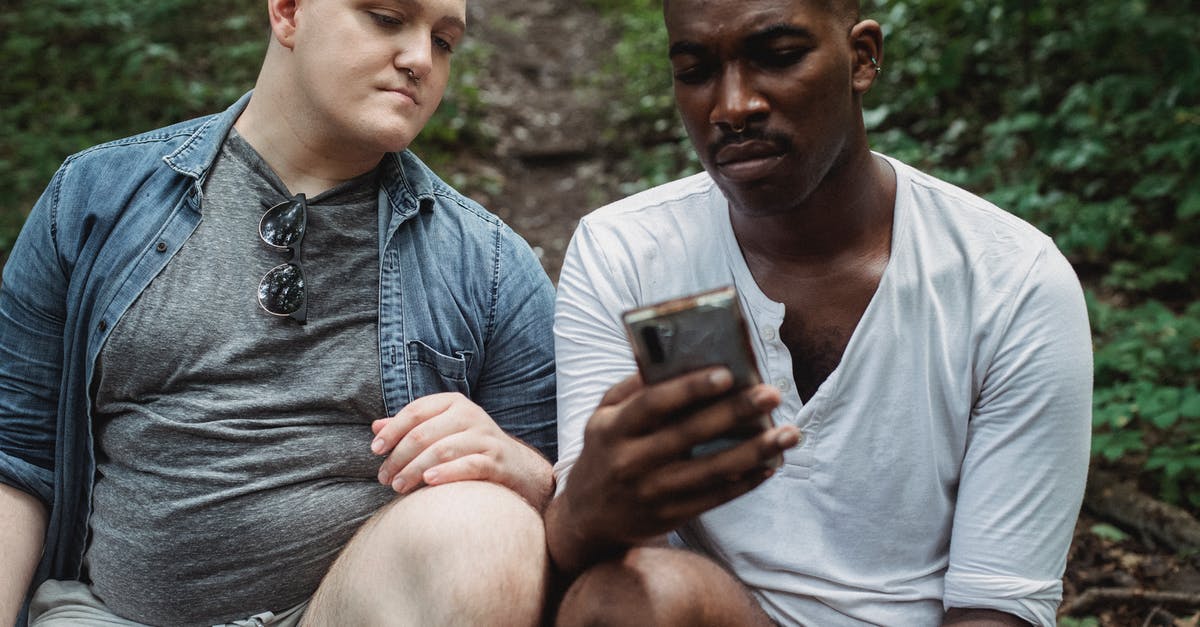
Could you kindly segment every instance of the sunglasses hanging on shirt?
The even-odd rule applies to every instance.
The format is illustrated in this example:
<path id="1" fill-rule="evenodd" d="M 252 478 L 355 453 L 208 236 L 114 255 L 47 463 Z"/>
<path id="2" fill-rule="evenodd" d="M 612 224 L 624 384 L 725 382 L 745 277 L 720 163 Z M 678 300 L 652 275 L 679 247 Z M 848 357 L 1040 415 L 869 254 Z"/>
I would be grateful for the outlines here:
<path id="1" fill-rule="evenodd" d="M 268 313 L 276 316 L 292 318 L 301 324 L 306 323 L 307 297 L 303 270 L 302 247 L 306 229 L 307 209 L 306 196 L 301 192 L 293 198 L 270 207 L 262 217 L 259 226 L 259 236 L 263 242 L 275 249 L 288 252 L 292 257 L 287 261 L 273 268 L 264 275 L 258 286 L 258 304 Z"/>

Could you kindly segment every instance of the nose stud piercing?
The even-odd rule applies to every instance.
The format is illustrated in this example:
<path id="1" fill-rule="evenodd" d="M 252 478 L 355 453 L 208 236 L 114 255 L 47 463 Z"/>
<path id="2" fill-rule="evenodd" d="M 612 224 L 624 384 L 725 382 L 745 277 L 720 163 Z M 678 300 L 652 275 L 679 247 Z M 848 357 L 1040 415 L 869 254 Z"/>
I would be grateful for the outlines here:
<path id="1" fill-rule="evenodd" d="M 416 76 L 414 71 L 410 68 L 407 73 L 410 78 L 414 83 L 414 84 L 419 83 L 420 79 Z"/>
<path id="2" fill-rule="evenodd" d="M 746 130 L 745 122 L 743 121 L 740 126 L 730 125 L 732 131 L 736 134 L 740 135 Z"/>

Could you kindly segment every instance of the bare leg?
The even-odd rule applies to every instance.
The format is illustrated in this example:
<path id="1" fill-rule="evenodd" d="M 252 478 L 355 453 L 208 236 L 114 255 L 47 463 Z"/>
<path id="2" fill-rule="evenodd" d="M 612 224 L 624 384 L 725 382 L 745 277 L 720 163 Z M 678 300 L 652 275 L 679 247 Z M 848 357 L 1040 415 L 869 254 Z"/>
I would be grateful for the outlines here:
<path id="1" fill-rule="evenodd" d="M 599 564 L 584 572 L 569 588 L 558 610 L 556 624 L 560 627 L 582 627 L 600 625 L 616 627 L 653 625 L 660 626 L 769 626 L 773 623 L 744 586 L 716 563 L 698 554 L 670 548 L 644 547 L 631 550 L 621 559 Z"/>
<path id="2" fill-rule="evenodd" d="M 543 609 L 548 568 L 542 519 L 534 509 L 507 488 L 484 482 L 459 482 L 419 490 L 392 503 L 365 524 L 340 555 L 321 584 L 305 617 L 304 624 L 320 627 L 328 625 L 419 626 L 458 625 L 538 625 Z"/>

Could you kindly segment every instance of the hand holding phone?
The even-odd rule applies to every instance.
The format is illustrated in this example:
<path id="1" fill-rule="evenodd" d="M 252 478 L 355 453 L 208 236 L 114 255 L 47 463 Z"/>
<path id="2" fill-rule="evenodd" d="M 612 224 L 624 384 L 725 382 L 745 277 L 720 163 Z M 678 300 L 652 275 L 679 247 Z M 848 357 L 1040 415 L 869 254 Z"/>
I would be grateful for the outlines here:
<path id="1" fill-rule="evenodd" d="M 729 369 L 734 379 L 734 390 L 741 390 L 762 382 L 735 288 L 729 286 L 626 311 L 623 320 L 642 379 L 647 384 L 655 384 L 704 367 L 723 366 Z M 693 458 L 708 455 L 728 448 L 773 426 L 770 414 L 764 414 L 755 422 L 731 432 L 728 436 L 694 447 L 692 451 Z"/>

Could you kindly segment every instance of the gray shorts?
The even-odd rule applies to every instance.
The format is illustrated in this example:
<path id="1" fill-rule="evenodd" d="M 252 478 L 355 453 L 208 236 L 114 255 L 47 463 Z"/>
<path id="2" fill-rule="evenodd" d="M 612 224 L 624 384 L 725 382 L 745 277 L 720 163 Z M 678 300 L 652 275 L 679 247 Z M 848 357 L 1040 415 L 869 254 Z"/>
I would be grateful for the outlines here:
<path id="1" fill-rule="evenodd" d="M 38 587 L 30 601 L 29 614 L 29 626 L 34 627 L 76 627 L 80 625 L 96 625 L 130 627 L 147 627 L 142 624 L 127 620 L 113 614 L 100 599 L 93 595 L 86 584 L 76 581 L 48 580 Z M 279 613 L 265 612 L 214 627 L 298 627 L 308 605 L 307 601 Z"/>

